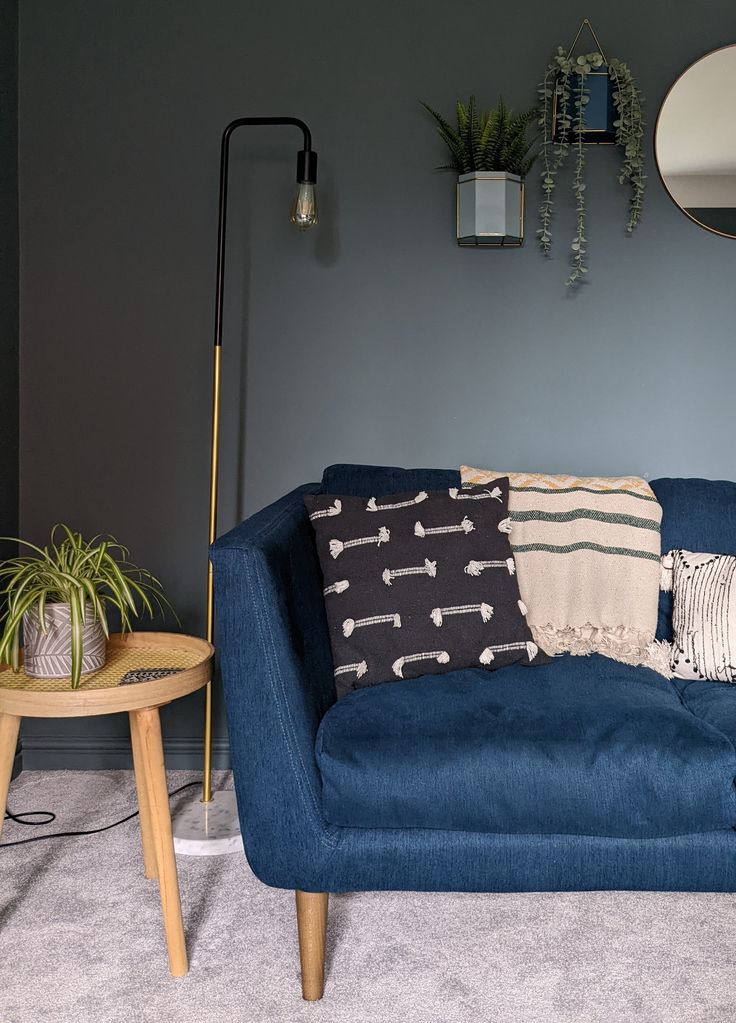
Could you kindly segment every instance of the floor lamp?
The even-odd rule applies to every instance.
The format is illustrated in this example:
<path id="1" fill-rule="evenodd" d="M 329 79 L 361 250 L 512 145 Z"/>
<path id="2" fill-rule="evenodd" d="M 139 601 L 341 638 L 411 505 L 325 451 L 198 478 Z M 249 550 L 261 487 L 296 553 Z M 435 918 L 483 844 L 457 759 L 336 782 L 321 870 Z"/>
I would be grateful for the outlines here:
<path id="1" fill-rule="evenodd" d="M 221 356 L 223 317 L 229 158 L 231 137 L 238 128 L 252 126 L 294 126 L 303 133 L 303 147 L 297 154 L 297 187 L 290 211 L 290 221 L 302 230 L 313 226 L 317 220 L 315 193 L 317 154 L 311 149 L 311 132 L 302 120 L 290 117 L 246 117 L 232 120 L 223 131 L 221 147 L 215 310 L 209 509 L 209 544 L 216 538 L 219 461 Z M 212 681 L 205 689 L 203 780 L 201 801 L 190 803 L 174 819 L 174 840 L 176 852 L 193 855 L 215 855 L 237 851 L 242 848 L 234 791 L 228 790 L 213 794 L 211 782 L 212 760 Z M 206 599 L 206 637 L 212 643 L 214 634 L 214 609 L 212 566 L 208 565 Z"/>

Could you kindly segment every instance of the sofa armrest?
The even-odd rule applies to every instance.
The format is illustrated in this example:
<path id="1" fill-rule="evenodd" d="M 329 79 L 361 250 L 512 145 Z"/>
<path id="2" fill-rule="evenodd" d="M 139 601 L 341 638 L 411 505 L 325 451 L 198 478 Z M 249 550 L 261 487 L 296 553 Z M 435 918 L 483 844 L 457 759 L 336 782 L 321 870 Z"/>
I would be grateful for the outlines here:
<path id="1" fill-rule="evenodd" d="M 303 495 L 320 491 L 319 484 L 306 484 L 255 515 L 216 541 L 211 550 L 215 584 L 216 644 L 222 676 L 235 781 L 245 849 L 252 868 L 262 881 L 279 887 L 310 888 L 310 880 L 336 843 L 335 831 L 325 824 L 321 808 L 321 782 L 313 751 L 318 724 L 335 698 L 330 644 L 322 594 L 322 579 Z"/>

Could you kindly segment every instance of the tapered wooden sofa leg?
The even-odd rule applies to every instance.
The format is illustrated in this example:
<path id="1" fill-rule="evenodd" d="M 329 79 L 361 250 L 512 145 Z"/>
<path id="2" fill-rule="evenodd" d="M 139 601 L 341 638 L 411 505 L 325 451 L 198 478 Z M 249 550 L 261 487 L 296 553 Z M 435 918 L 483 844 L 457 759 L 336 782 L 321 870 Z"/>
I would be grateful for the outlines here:
<path id="1" fill-rule="evenodd" d="M 328 893 L 310 893 L 296 890 L 297 921 L 301 964 L 302 992 L 304 1000 L 314 1001 L 322 998 L 324 986 L 325 948 L 328 905 Z"/>

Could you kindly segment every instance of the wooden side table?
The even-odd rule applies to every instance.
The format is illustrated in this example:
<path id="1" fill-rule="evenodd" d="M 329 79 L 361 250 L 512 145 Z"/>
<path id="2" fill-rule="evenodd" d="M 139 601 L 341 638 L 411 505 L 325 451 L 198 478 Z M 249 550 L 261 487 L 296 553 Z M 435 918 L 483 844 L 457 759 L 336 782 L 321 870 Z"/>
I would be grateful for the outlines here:
<path id="1" fill-rule="evenodd" d="M 1 834 L 17 740 L 22 717 L 72 717 L 127 712 L 129 716 L 141 832 L 145 877 L 158 879 L 171 975 L 182 976 L 188 972 L 188 966 L 172 832 L 159 713 L 161 706 L 204 687 L 211 677 L 212 645 L 202 639 L 165 633 L 132 633 L 109 637 L 107 664 L 100 671 L 83 676 L 79 690 L 72 690 L 68 679 L 31 679 L 21 670 L 17 675 L 6 667 L 0 668 L 0 830 Z M 121 680 L 129 671 L 162 668 L 183 669 L 156 680 L 120 685 Z"/>

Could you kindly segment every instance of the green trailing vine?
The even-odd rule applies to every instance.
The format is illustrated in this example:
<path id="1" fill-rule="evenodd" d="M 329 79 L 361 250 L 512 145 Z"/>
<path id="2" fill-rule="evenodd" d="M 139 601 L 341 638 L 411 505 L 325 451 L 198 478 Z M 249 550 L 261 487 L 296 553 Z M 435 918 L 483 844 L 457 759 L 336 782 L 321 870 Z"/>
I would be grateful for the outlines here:
<path id="1" fill-rule="evenodd" d="M 587 274 L 585 172 L 585 108 L 589 101 L 588 74 L 606 65 L 603 55 L 598 51 L 574 57 L 560 47 L 539 84 L 542 173 L 542 201 L 540 207 L 539 245 L 547 256 L 551 252 L 554 196 L 558 175 L 572 151 L 575 155 L 572 189 L 575 201 L 576 231 L 571 243 L 571 270 L 566 284 L 573 286 Z M 627 230 L 630 234 L 640 221 L 646 178 L 644 169 L 642 97 L 629 66 L 612 57 L 606 67 L 613 86 L 612 96 L 617 116 L 614 121 L 615 141 L 623 156 L 618 182 L 631 186 Z"/>
<path id="2" fill-rule="evenodd" d="M 613 100 L 618 116 L 614 123 L 616 130 L 616 142 L 623 152 L 623 159 L 619 180 L 621 184 L 630 183 L 631 193 L 627 229 L 630 234 L 640 221 L 645 185 L 643 139 L 645 126 L 642 113 L 642 96 L 635 82 L 631 71 L 626 63 L 613 58 L 609 62 L 609 74 L 615 85 Z"/>
<path id="3" fill-rule="evenodd" d="M 585 106 L 588 101 L 588 96 L 585 89 L 585 74 L 577 74 L 577 88 L 574 101 L 574 125 L 576 158 L 572 189 L 575 198 L 576 218 L 576 233 L 571 243 L 572 259 L 572 270 L 567 284 L 576 283 L 588 270 L 585 258 L 586 253 L 585 220 L 586 212 L 584 175 L 585 163 L 584 133 L 585 123 Z"/>

